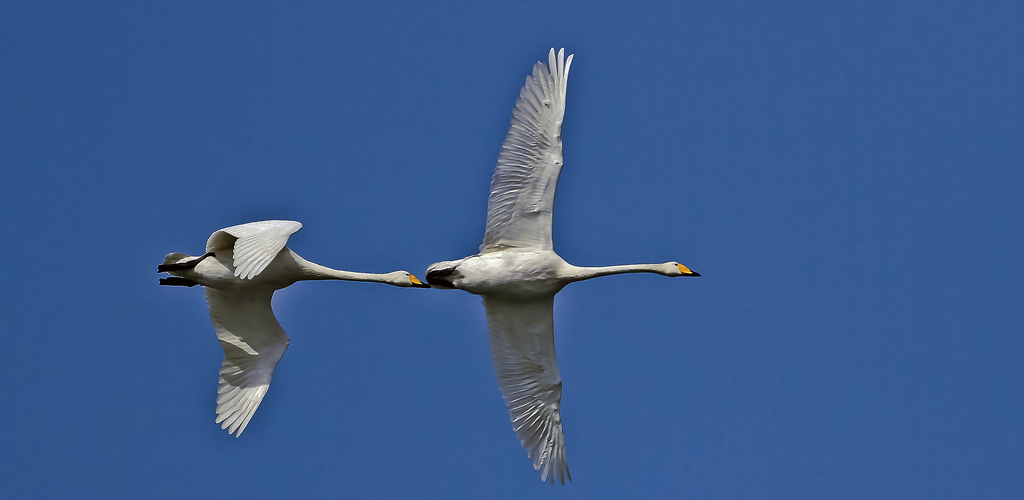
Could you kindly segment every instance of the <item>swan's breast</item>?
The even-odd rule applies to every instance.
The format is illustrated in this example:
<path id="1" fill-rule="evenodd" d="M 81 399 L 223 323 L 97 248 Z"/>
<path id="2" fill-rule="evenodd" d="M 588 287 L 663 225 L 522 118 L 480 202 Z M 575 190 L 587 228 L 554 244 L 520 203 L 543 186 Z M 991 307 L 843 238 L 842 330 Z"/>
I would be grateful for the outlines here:
<path id="1" fill-rule="evenodd" d="M 457 267 L 458 277 L 454 282 L 456 287 L 475 294 L 527 298 L 554 294 L 567 283 L 559 277 L 559 272 L 565 262 L 552 251 L 530 251 L 511 249 L 482 254 L 467 259 Z"/>

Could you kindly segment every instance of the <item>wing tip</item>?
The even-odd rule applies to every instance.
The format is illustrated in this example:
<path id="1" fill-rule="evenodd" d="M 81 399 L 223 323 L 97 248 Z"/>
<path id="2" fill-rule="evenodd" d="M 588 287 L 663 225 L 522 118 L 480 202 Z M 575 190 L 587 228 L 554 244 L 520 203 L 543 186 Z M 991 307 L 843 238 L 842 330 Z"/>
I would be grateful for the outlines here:
<path id="1" fill-rule="evenodd" d="M 548 59 L 548 66 L 552 74 L 562 75 L 563 79 L 568 72 L 570 64 L 574 57 L 574 53 L 571 53 L 566 56 L 564 47 L 560 48 L 556 56 L 555 48 L 551 47 L 549 50 Z"/>
<path id="2" fill-rule="evenodd" d="M 559 484 L 564 486 L 566 478 L 572 483 L 572 477 L 566 462 L 564 458 L 558 461 L 550 460 L 541 465 L 535 465 L 535 469 L 541 469 L 541 482 L 550 482 L 553 486 L 557 477 Z"/>
<path id="3" fill-rule="evenodd" d="M 226 429 L 229 435 L 234 434 L 236 438 L 240 437 L 250 421 L 259 405 L 259 403 L 254 404 L 250 401 L 244 401 L 227 410 L 222 413 L 218 413 L 215 423 L 220 424 L 222 429 Z"/>

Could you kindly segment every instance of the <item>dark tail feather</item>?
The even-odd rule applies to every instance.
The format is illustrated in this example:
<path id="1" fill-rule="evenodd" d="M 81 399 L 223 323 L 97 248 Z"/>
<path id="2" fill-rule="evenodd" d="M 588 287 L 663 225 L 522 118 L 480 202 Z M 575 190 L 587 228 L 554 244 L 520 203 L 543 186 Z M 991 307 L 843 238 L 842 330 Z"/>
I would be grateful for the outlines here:
<path id="1" fill-rule="evenodd" d="M 162 278 L 158 281 L 160 285 L 173 286 L 181 286 L 192 287 L 198 285 L 198 283 L 184 278 L 176 277 L 169 277 L 167 278 Z"/>

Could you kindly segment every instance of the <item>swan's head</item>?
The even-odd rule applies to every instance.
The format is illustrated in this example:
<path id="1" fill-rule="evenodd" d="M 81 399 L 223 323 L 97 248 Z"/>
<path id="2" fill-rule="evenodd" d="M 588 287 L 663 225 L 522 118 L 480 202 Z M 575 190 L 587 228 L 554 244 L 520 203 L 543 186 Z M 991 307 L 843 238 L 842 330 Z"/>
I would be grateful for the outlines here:
<path id="1" fill-rule="evenodd" d="M 395 271 L 387 275 L 389 284 L 402 287 L 411 287 L 430 288 L 430 285 L 418 279 L 417 277 L 406 271 Z"/>
<path id="2" fill-rule="evenodd" d="M 698 277 L 702 276 L 700 274 L 691 270 L 687 267 L 677 262 L 668 262 L 663 265 L 666 267 L 666 275 L 674 277 L 679 276 Z"/>

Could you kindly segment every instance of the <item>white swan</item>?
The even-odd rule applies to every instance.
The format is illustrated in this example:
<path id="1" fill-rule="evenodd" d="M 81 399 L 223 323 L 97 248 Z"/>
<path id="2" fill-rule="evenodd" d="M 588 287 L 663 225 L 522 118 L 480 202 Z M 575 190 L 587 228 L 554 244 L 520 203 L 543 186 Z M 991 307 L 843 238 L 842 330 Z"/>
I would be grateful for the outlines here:
<path id="1" fill-rule="evenodd" d="M 270 220 L 237 225 L 216 231 L 209 238 L 204 256 L 194 257 L 179 253 L 169 253 L 157 271 L 171 273 L 173 277 L 160 279 L 160 285 L 183 286 L 204 285 L 210 316 L 225 357 L 220 372 L 216 413 L 216 422 L 238 437 L 245 429 L 268 389 L 275 368 L 289 344 L 289 338 L 276 319 L 270 306 L 273 292 L 302 280 L 340 280 L 378 282 L 403 287 L 430 287 L 408 272 L 399 271 L 383 274 L 359 273 L 336 270 L 307 261 L 285 246 L 289 237 L 303 227 L 296 221 Z"/>
<path id="2" fill-rule="evenodd" d="M 454 261 L 438 262 L 427 268 L 427 283 L 437 288 L 456 288 L 482 296 L 488 320 L 491 355 L 500 388 L 510 413 L 514 429 L 543 481 L 569 478 L 559 409 L 562 386 L 555 356 L 552 315 L 554 295 L 569 283 L 606 275 L 639 272 L 647 272 L 670 276 L 701 276 L 677 262 L 599 267 L 576 267 L 564 261 L 552 249 L 551 224 L 555 188 L 562 165 L 561 127 L 564 114 L 567 76 L 573 56 L 565 58 L 563 49 L 556 55 L 553 48 L 549 51 L 548 64 L 536 63 L 517 100 L 510 129 L 502 147 L 491 185 L 485 235 L 479 254 Z"/>

